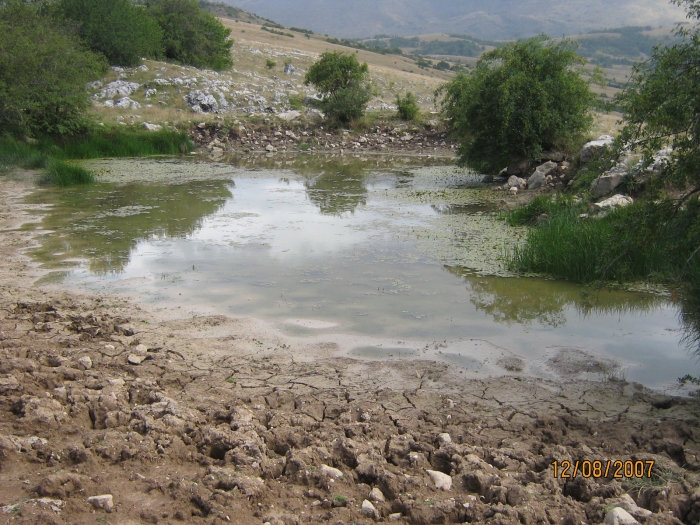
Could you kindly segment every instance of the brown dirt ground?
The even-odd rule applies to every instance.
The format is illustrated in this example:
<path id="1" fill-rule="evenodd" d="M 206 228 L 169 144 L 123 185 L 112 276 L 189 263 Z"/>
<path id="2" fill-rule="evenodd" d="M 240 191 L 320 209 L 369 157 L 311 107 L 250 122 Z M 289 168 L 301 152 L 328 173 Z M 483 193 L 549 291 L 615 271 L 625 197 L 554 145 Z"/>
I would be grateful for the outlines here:
<path id="1" fill-rule="evenodd" d="M 31 285 L 40 273 L 21 252 L 34 243 L 29 232 L 16 228 L 36 213 L 21 200 L 32 185 L 0 175 L 0 399 L 0 524 L 63 524 L 222 523 L 286 525 L 306 523 L 369 524 L 376 520 L 422 525 L 435 523 L 560 524 L 601 523 L 614 504 L 628 509 L 645 524 L 697 523 L 700 518 L 698 399 L 660 397 L 639 385 L 622 382 L 594 383 L 572 379 L 559 383 L 517 376 L 465 381 L 454 368 L 433 362 L 372 363 L 328 357 L 328 347 L 284 340 L 254 320 L 214 316 L 184 319 L 152 313 L 134 302 L 105 294 L 85 295 Z M 612 479 L 613 468 L 607 478 L 554 478 L 552 461 L 656 460 L 653 479 Z M 93 508 L 87 497 L 112 494 L 113 512 Z M 450 491 L 436 489 L 428 470 L 450 475 Z M 363 513 L 361 506 L 375 487 L 385 498 Z M 423 381 L 424 372 L 439 368 L 440 381 Z"/>

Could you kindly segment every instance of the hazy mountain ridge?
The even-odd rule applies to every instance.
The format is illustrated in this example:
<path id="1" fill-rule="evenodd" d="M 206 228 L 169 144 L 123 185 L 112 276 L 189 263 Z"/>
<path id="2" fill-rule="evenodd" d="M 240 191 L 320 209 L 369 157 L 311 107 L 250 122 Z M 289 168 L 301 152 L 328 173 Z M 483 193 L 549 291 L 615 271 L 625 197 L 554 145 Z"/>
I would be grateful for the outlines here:
<path id="1" fill-rule="evenodd" d="M 342 37 L 367 37 L 379 34 L 408 35 L 437 32 L 467 33 L 480 38 L 503 39 L 526 37 L 545 32 L 553 36 L 581 33 L 601 28 L 637 25 L 667 25 L 686 20 L 684 11 L 665 0 L 573 0 L 567 2 L 555 2 L 551 0 L 493 0 L 487 3 L 477 0 L 306 0 L 225 0 L 231 4 L 286 25 L 309 28 L 319 33 L 326 33 Z"/>

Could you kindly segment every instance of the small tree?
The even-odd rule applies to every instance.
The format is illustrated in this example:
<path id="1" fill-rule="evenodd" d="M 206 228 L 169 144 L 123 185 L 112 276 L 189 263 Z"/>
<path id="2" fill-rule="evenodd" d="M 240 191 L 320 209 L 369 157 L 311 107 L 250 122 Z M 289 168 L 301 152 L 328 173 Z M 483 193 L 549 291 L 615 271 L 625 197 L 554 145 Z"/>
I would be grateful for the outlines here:
<path id="1" fill-rule="evenodd" d="M 267 59 L 266 62 L 266 67 L 269 69 L 273 69 L 275 66 L 276 68 L 277 63 L 269 59 Z"/>
<path id="2" fill-rule="evenodd" d="M 460 162 L 480 171 L 493 172 L 522 157 L 537 158 L 543 150 L 564 145 L 588 130 L 592 122 L 589 108 L 595 97 L 581 76 L 584 59 L 575 54 L 576 44 L 567 40 L 554 44 L 545 35 L 508 45 L 485 54 L 478 60 L 475 70 L 469 75 L 461 74 L 438 89 L 437 95 L 443 94 L 442 113 L 460 142 Z"/>
<path id="3" fill-rule="evenodd" d="M 90 104 L 85 87 L 86 83 L 100 77 L 106 72 L 107 64 L 103 57 L 92 52 L 83 50 L 78 39 L 57 30 L 51 20 L 40 16 L 33 7 L 20 0 L 5 2 L 0 2 L 0 134 L 10 133 L 15 135 L 34 134 L 69 134 L 81 131 L 86 127 L 83 113 Z"/>
<path id="4" fill-rule="evenodd" d="M 144 9 L 135 5 L 129 0 L 61 0 L 56 4 L 57 14 L 75 22 L 78 34 L 92 50 L 105 54 L 111 65 L 133 66 L 139 63 L 142 57 L 155 57 L 161 54 L 163 34 L 156 21 L 152 19 Z"/>
<path id="5" fill-rule="evenodd" d="M 323 96 L 321 108 L 329 119 L 344 124 L 362 116 L 371 95 L 367 85 L 368 67 L 366 63 L 360 64 L 354 55 L 349 55 L 338 52 L 325 52 L 317 62 L 312 65 L 305 77 L 305 83 L 314 85 Z"/>
<path id="6" fill-rule="evenodd" d="M 401 119 L 406 120 L 411 120 L 415 119 L 419 112 L 419 107 L 413 92 L 407 92 L 406 96 L 402 99 L 398 94 L 396 100 L 398 110 L 398 114 Z"/>
<path id="7" fill-rule="evenodd" d="M 230 68 L 233 64 L 230 51 L 234 41 L 228 39 L 231 30 L 224 27 L 216 17 L 200 8 L 197 0 L 146 0 L 147 11 L 155 18 L 162 30 L 164 35 L 163 43 L 165 56 L 172 60 L 197 67 L 208 67 L 218 70 Z"/>

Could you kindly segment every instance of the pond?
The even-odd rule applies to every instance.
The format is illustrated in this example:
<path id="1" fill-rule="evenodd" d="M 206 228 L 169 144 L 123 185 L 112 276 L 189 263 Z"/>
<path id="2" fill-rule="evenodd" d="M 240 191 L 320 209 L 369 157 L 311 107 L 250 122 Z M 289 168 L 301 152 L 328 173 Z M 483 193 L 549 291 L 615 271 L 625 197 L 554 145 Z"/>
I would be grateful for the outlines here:
<path id="1" fill-rule="evenodd" d="M 49 205 L 41 223 L 26 226 L 40 229 L 40 246 L 31 253 L 49 271 L 40 282 L 87 290 L 126 293 L 163 308 L 180 308 L 183 315 L 196 315 L 204 311 L 264 319 L 289 335 L 345 342 L 346 354 L 360 359 L 398 359 L 429 358 L 454 363 L 475 374 L 522 373 L 547 377 L 624 378 L 660 388 L 674 384 L 679 376 L 699 373 L 697 362 L 682 343 L 683 329 L 677 306 L 659 294 L 590 288 L 539 277 L 516 277 L 507 270 L 503 256 L 527 234 L 524 228 L 510 228 L 498 216 L 498 202 L 503 196 L 480 183 L 479 176 L 436 159 L 419 165 L 409 159 L 300 156 L 296 157 L 211 163 L 177 159 L 103 160 L 86 163 L 101 174 L 97 184 L 79 188 L 38 190 L 29 199 Z"/>

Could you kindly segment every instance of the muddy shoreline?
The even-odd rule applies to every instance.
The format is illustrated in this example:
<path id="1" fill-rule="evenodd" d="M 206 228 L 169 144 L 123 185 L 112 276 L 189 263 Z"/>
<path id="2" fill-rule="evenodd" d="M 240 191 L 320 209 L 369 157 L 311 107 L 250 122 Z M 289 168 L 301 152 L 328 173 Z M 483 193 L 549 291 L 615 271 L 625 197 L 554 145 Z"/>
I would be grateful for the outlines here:
<path id="1" fill-rule="evenodd" d="M 514 375 L 492 379 L 465 378 L 457 367 L 434 361 L 377 362 L 332 357 L 333 343 L 285 339 L 256 320 L 209 316 L 180 319 L 176 312 L 156 312 L 128 299 L 107 294 L 89 295 L 32 286 L 40 273 L 21 252 L 33 244 L 31 233 L 16 228 L 34 211 L 21 198 L 32 186 L 2 177 L 0 185 L 0 355 L 0 518 L 3 523 L 225 523 L 286 525 L 299 523 L 366 524 L 378 521 L 418 524 L 443 523 L 600 523 L 615 506 L 628 510 L 641 524 L 696 523 L 700 519 L 698 399 L 660 396 L 637 384 L 623 382 L 551 381 Z M 653 478 L 554 477 L 552 461 L 655 461 Z M 89 496 L 112 495 L 88 502 Z"/>

